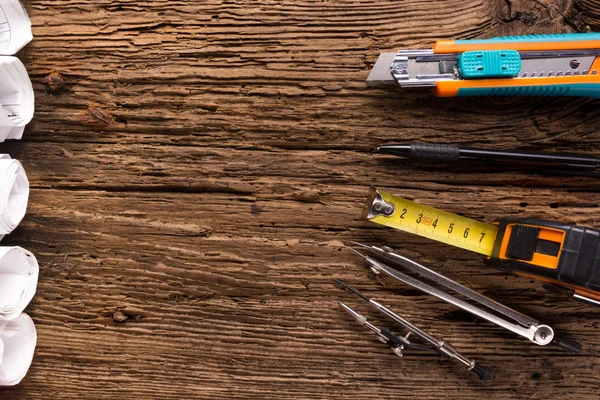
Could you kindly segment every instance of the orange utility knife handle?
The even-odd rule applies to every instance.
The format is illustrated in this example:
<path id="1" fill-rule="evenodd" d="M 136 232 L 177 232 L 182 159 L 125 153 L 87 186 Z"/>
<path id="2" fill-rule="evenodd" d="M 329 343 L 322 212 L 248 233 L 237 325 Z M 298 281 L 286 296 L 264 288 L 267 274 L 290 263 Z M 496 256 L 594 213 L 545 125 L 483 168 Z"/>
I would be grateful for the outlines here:
<path id="1" fill-rule="evenodd" d="M 492 50 L 542 51 L 571 50 L 600 49 L 600 33 L 593 33 L 548 34 L 498 37 L 486 39 L 456 40 L 440 40 L 436 42 L 433 47 L 433 51 L 437 54 L 454 53 L 461 53 L 467 51 Z"/>
<path id="2" fill-rule="evenodd" d="M 585 75 L 553 77 L 520 78 L 498 79 L 456 80 L 436 81 L 435 95 L 441 97 L 470 96 L 564 96 L 578 96 L 596 98 L 600 98 L 600 61 L 600 57 L 597 57 L 594 65 L 598 64 L 598 74 L 592 75 Z"/>
<path id="3" fill-rule="evenodd" d="M 542 220 L 525 218 L 500 218 L 494 222 L 498 227 L 498 232 L 491 256 L 486 260 L 486 264 L 513 273 L 533 278 L 546 283 L 552 283 L 570 288 L 588 297 L 592 297 L 600 300 L 600 231 L 591 228 Z"/>
<path id="4" fill-rule="evenodd" d="M 579 96 L 600 98 L 600 57 L 597 56 L 589 69 L 589 73 L 578 75 L 559 75 L 541 77 L 497 78 L 450 80 L 443 80 L 436 82 L 435 95 L 443 97 L 466 96 L 514 95 L 527 96 Z M 600 50 L 600 33 L 572 33 L 570 34 L 553 34 L 499 37 L 487 39 L 463 40 L 441 40 L 436 42 L 433 47 L 434 54 L 461 54 L 467 52 L 506 51 L 529 52 L 545 52 Z"/>

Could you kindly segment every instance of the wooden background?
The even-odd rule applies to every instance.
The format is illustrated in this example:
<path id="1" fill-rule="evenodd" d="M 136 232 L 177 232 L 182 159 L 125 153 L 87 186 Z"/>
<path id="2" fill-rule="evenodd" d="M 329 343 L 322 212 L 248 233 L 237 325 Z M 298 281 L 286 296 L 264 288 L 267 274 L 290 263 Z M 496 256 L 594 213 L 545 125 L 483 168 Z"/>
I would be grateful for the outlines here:
<path id="1" fill-rule="evenodd" d="M 500 98 L 452 100 L 433 98 L 429 93 L 367 88 L 364 81 L 379 53 L 404 48 L 427 48 L 437 39 L 490 37 L 495 35 L 600 30 L 599 1 L 496 1 L 490 0 L 390 1 L 372 0 L 230 1 L 27 0 L 35 39 L 18 55 L 28 68 L 36 93 L 36 114 L 22 141 L 5 143 L 0 148 L 23 161 L 32 187 L 28 215 L 18 229 L 2 243 L 22 245 L 37 254 L 41 268 L 38 293 L 27 311 L 35 320 L 39 336 L 35 359 L 26 379 L 16 388 L 0 389 L 1 399 L 442 399 L 597 399 L 600 368 L 600 310 L 570 302 L 546 293 L 538 284 L 484 267 L 480 256 L 368 223 L 359 218 L 368 186 L 374 184 L 405 197 L 486 221 L 505 215 L 539 217 L 600 227 L 599 202 L 600 181 L 468 168 L 438 169 L 370 153 L 383 142 L 424 140 L 494 147 L 600 153 L 600 101 L 580 98 Z M 342 244 L 350 240 L 388 245 L 578 339 L 585 348 L 580 357 L 536 345 L 387 279 L 378 283 Z M 450 362 L 415 351 L 400 359 L 336 307 L 338 298 L 359 306 L 357 299 L 333 286 L 333 277 L 347 281 L 496 371 L 496 377 L 485 384 Z M 360 304 L 360 309 L 377 322 L 379 315 Z"/>

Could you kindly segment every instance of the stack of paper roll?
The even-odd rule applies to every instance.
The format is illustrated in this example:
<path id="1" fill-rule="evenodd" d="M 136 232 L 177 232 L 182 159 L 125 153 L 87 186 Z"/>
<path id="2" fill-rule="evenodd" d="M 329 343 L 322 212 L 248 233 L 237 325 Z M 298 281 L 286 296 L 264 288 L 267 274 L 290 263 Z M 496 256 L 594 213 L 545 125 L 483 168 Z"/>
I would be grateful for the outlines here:
<path id="1" fill-rule="evenodd" d="M 25 375 L 31 363 L 36 343 L 36 331 L 32 320 L 23 311 L 32 299 L 37 287 L 39 271 L 38 263 L 32 253 L 20 247 L 0 247 L 0 386 L 8 386 L 18 384 Z M 22 220 L 26 212 L 29 193 L 29 183 L 24 170 L 19 161 L 11 159 L 8 155 L 0 155 L 0 238 L 14 230 Z"/>
<path id="2" fill-rule="evenodd" d="M 33 297 L 36 290 L 39 273 L 38 263 L 32 253 L 20 247 L 0 247 L 0 386 L 9 386 L 18 384 L 26 374 L 32 361 L 37 339 L 35 325 L 29 316 L 22 312 Z"/>
<path id="3" fill-rule="evenodd" d="M 0 386 L 12 386 L 20 383 L 27 373 L 32 362 L 37 341 L 37 335 L 35 326 L 31 318 L 23 312 L 32 299 L 36 291 L 39 274 L 39 265 L 32 253 L 20 247 L 0 246 Z"/>
<path id="4" fill-rule="evenodd" d="M 27 72 L 20 60 L 11 56 L 32 40 L 31 23 L 27 14 L 18 0 L 0 0 L 0 127 L 0 142 L 9 139 L 21 139 L 25 126 L 32 119 L 34 110 L 34 95 L 32 85 Z"/>
<path id="5" fill-rule="evenodd" d="M 38 262 L 32 253 L 20 247 L 0 246 L 0 386 L 10 386 L 18 384 L 25 376 L 32 362 L 37 340 L 35 325 L 30 317 L 23 312 L 32 299 L 36 291 L 39 273 Z M 34 95 L 31 83 L 24 65 L 16 58 L 12 56 L 32 39 L 31 23 L 19 0 L 0 0 L 0 143 L 6 139 L 21 139 L 26 124 L 32 119 L 34 108 Z M 0 153 L 0 239 L 15 229 L 23 218 L 26 212 L 29 193 L 29 182 L 20 162 Z"/>

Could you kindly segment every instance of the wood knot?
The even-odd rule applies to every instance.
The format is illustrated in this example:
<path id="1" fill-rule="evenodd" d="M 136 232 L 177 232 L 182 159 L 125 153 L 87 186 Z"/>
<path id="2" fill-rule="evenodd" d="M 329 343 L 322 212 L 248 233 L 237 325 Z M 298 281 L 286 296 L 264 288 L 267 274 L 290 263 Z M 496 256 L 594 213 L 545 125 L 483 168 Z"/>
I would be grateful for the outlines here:
<path id="1" fill-rule="evenodd" d="M 129 321 L 134 322 L 141 321 L 144 317 L 141 313 L 135 312 L 130 312 L 119 310 L 117 310 L 110 314 L 110 317 L 114 322 L 119 323 L 124 323 Z"/>
<path id="2" fill-rule="evenodd" d="M 112 114 L 108 111 L 102 108 L 97 104 L 90 104 L 84 115 L 81 119 L 84 123 L 91 125 L 102 126 L 102 127 L 110 125 L 114 123 L 115 119 Z"/>
<path id="3" fill-rule="evenodd" d="M 118 323 L 122 323 L 129 319 L 129 315 L 121 311 L 116 311 L 111 315 L 111 319 L 116 322 Z"/>
<path id="4" fill-rule="evenodd" d="M 55 93 L 61 90 L 65 85 L 64 79 L 60 73 L 56 71 L 53 71 L 44 78 L 44 83 L 46 86 L 49 93 Z"/>

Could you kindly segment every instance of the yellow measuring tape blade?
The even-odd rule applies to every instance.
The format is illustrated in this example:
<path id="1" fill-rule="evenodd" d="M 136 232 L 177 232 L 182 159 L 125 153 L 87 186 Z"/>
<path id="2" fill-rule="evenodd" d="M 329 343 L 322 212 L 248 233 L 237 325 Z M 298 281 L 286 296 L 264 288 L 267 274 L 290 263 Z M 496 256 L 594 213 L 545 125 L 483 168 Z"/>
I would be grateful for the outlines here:
<path id="1" fill-rule="evenodd" d="M 383 191 L 371 187 L 367 207 L 367 219 L 372 222 L 411 233 L 488 256 L 491 255 L 498 230 L 496 226 L 441 210 L 404 199 Z"/>

